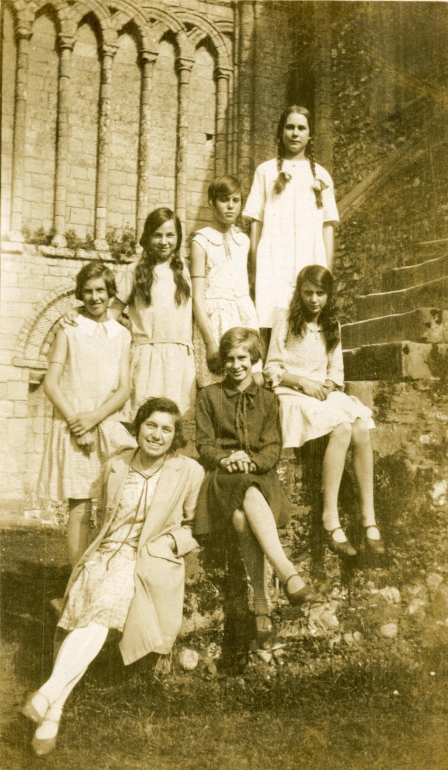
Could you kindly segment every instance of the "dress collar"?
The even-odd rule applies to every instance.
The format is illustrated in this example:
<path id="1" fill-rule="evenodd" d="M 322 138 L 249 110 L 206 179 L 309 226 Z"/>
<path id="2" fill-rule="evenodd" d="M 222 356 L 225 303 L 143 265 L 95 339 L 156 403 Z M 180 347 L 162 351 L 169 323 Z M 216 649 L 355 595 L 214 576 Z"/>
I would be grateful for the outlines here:
<path id="1" fill-rule="evenodd" d="M 206 237 L 208 241 L 214 245 L 219 246 L 223 244 L 224 237 L 222 233 L 212 227 L 207 227 L 198 232 L 202 233 Z M 244 240 L 244 233 L 238 228 L 232 225 L 230 229 L 227 234 L 229 239 L 233 240 L 239 246 L 243 244 Z"/>
<path id="2" fill-rule="evenodd" d="M 97 331 L 99 326 L 103 327 L 108 338 L 114 338 L 120 329 L 120 325 L 113 319 L 109 319 L 106 321 L 99 324 L 91 319 L 81 314 L 77 315 L 77 323 L 84 331 L 87 336 L 93 336 Z"/>
<path id="3" fill-rule="evenodd" d="M 223 382 L 223 387 L 227 395 L 231 397 L 238 395 L 242 393 L 248 393 L 253 397 L 258 391 L 258 386 L 253 379 L 246 389 L 242 391 L 235 387 L 231 385 L 227 377 Z"/>

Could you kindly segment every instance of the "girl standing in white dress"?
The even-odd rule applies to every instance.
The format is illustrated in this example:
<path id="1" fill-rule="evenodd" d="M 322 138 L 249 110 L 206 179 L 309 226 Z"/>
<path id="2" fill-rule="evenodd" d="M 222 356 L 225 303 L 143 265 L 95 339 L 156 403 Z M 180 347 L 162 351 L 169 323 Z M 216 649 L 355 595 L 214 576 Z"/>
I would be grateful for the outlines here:
<path id="1" fill-rule="evenodd" d="M 169 208 L 157 208 L 147 217 L 140 243 L 144 250 L 142 258 L 138 262 L 126 267 L 119 284 L 117 295 L 109 310 L 117 319 L 128 305 L 132 342 L 131 365 L 131 398 L 123 413 L 126 420 L 132 421 L 140 405 L 150 397 L 163 396 L 172 400 L 178 405 L 183 416 L 194 406 L 196 388 L 192 336 L 192 307 L 190 278 L 179 253 L 182 239 L 181 222 Z"/>
<path id="2" fill-rule="evenodd" d="M 343 362 L 339 325 L 335 314 L 333 300 L 333 279 L 330 272 L 321 266 L 314 265 L 304 268 L 299 274 L 295 291 L 288 310 L 277 310 L 264 375 L 279 397 L 283 447 L 299 447 L 309 440 L 328 435 L 329 439 L 324 458 L 323 475 L 324 508 L 323 522 L 327 543 L 334 552 L 353 557 L 357 553 L 341 528 L 338 511 L 338 494 L 348 448 L 353 442 L 354 452 L 354 471 L 360 493 L 362 517 L 368 546 L 376 553 L 385 553 L 384 544 L 376 524 L 373 495 L 373 457 L 369 429 L 374 427 L 370 409 L 362 404 L 359 400 L 344 393 Z"/>
<path id="3" fill-rule="evenodd" d="M 334 224 L 339 221 L 331 176 L 325 169 L 314 161 L 313 140 L 310 134 L 310 114 L 305 108 L 294 105 L 286 109 L 281 115 L 277 130 L 277 157 L 260 165 L 256 170 L 251 190 L 242 215 L 252 219 L 251 230 L 251 255 L 253 267 L 256 271 L 256 307 L 261 328 L 272 328 L 274 309 L 278 307 L 286 309 L 291 299 L 298 274 L 303 267 L 312 264 L 319 264 L 331 270 L 332 266 L 334 242 Z"/>
<path id="4" fill-rule="evenodd" d="M 193 305 L 195 321 L 193 329 L 194 349 L 198 385 L 202 387 L 222 380 L 222 376 L 212 373 L 220 368 L 217 360 L 219 345 L 222 335 L 231 328 L 238 327 L 258 329 L 258 320 L 254 304 L 249 294 L 248 267 L 249 238 L 234 225 L 240 213 L 242 202 L 241 185 L 237 178 L 230 176 L 221 176 L 208 187 L 208 200 L 213 212 L 213 226 L 203 228 L 196 232 L 192 242 L 191 257 L 193 296 Z M 257 384 L 262 385 L 261 364 L 255 366 Z"/>
<path id="5" fill-rule="evenodd" d="M 118 412 L 129 397 L 129 384 L 130 334 L 125 328 L 107 315 L 109 299 L 116 294 L 115 276 L 102 262 L 94 261 L 84 266 L 76 277 L 76 298 L 84 302 L 84 306 L 71 324 L 58 331 L 48 357 L 49 365 L 44 382 L 44 391 L 55 407 L 50 434 L 45 445 L 38 487 L 39 497 L 52 500 L 69 500 L 68 543 L 70 561 L 73 566 L 87 549 L 92 498 L 98 497 L 101 467 L 108 458 L 136 444 L 119 419 Z"/>

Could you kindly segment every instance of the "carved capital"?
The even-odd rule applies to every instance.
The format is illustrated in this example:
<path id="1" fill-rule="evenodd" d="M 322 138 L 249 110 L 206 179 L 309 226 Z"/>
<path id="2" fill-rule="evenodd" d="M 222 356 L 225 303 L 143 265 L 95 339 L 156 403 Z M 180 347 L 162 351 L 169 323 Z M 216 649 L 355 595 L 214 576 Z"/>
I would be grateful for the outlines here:
<path id="1" fill-rule="evenodd" d="M 215 79 L 230 79 L 232 72 L 233 71 L 229 68 L 222 67 L 220 66 L 216 66 L 214 72 Z"/>
<path id="2" fill-rule="evenodd" d="M 190 73 L 192 69 L 194 64 L 194 59 L 185 57 L 180 57 L 177 61 L 177 68 L 179 72 L 185 71 Z"/>
<path id="3" fill-rule="evenodd" d="M 69 50 L 73 50 L 75 42 L 75 38 L 73 35 L 69 35 L 61 33 L 58 37 L 59 45 L 61 50 L 67 49 Z"/>
<path id="4" fill-rule="evenodd" d="M 110 43 L 104 42 L 101 48 L 103 58 L 104 57 L 108 57 L 113 58 L 115 55 L 118 48 L 118 46 Z"/>
<path id="5" fill-rule="evenodd" d="M 142 63 L 153 63 L 157 60 L 158 54 L 158 53 L 148 50 L 141 50 L 140 52 L 140 56 Z"/>

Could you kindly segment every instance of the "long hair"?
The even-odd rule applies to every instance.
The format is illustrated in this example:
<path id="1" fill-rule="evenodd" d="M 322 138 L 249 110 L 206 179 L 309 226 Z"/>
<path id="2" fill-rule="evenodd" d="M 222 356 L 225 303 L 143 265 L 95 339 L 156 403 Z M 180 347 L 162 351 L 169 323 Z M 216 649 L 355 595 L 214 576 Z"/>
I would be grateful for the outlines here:
<path id="1" fill-rule="evenodd" d="M 169 221 L 174 221 L 177 237 L 176 249 L 170 261 L 170 266 L 173 272 L 174 281 L 176 285 L 175 296 L 175 302 L 177 307 L 187 302 L 191 295 L 190 286 L 185 276 L 183 262 L 179 253 L 182 241 L 182 227 L 179 219 L 169 208 L 161 207 L 151 212 L 146 220 L 140 243 L 144 250 L 143 255 L 135 270 L 134 285 L 128 304 L 135 304 L 136 297 L 146 306 L 151 306 L 151 289 L 154 282 L 154 268 L 157 263 L 155 258 L 150 249 L 150 238 L 161 225 Z"/>
<path id="2" fill-rule="evenodd" d="M 291 105 L 284 110 L 281 115 L 278 123 L 276 135 L 277 149 L 277 162 L 278 176 L 275 181 L 273 190 L 276 195 L 281 194 L 290 180 L 290 177 L 282 170 L 285 153 L 283 141 L 283 133 L 288 117 L 293 113 L 303 115 L 307 120 L 310 131 L 310 137 L 305 150 L 305 156 L 309 161 L 313 177 L 317 182 L 314 148 L 314 142 L 312 122 L 310 112 L 304 107 L 297 105 Z M 323 205 L 321 190 L 314 189 L 317 207 L 322 209 Z"/>
<path id="3" fill-rule="evenodd" d="M 302 269 L 297 278 L 296 287 L 289 308 L 289 329 L 292 334 L 301 338 L 305 336 L 307 322 L 309 317 L 301 301 L 301 292 L 303 284 L 307 280 L 315 286 L 324 291 L 329 297 L 319 316 L 319 323 L 323 331 L 327 353 L 331 353 L 336 347 L 340 340 L 340 332 L 334 302 L 334 280 L 330 272 L 325 268 L 319 265 L 311 265 Z"/>
<path id="4" fill-rule="evenodd" d="M 149 399 L 140 406 L 134 419 L 133 427 L 134 433 L 137 438 L 139 434 L 141 425 L 155 412 L 160 412 L 173 415 L 175 423 L 175 435 L 170 449 L 174 451 L 186 445 L 186 441 L 183 434 L 183 427 L 181 414 L 177 404 L 170 399 L 163 397 L 154 397 Z"/>

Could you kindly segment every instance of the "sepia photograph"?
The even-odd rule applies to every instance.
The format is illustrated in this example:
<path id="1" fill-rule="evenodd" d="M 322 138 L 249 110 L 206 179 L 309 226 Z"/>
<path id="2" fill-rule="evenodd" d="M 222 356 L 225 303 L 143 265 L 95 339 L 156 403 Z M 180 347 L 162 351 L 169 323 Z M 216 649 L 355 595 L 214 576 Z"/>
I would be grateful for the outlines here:
<path id="1" fill-rule="evenodd" d="M 448 770 L 448 2 L 442 0 L 1 0 L 0 512 L 0 770 L 388 770 Z"/>

